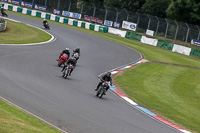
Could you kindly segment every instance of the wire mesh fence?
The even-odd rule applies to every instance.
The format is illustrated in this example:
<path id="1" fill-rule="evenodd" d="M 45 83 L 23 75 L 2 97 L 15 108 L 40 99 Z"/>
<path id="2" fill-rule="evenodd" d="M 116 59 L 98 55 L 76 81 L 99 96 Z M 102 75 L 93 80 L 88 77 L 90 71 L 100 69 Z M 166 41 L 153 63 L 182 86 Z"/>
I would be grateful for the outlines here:
<path id="1" fill-rule="evenodd" d="M 38 0 L 22 0 L 24 1 L 32 3 L 39 4 L 47 6 L 47 11 L 49 12 L 53 12 L 53 9 L 57 9 L 61 11 L 67 11 L 76 13 L 80 13 L 82 18 L 83 19 L 85 15 L 89 16 L 103 20 L 107 20 L 115 22 L 119 22 L 122 26 L 123 21 L 126 21 L 131 22 L 137 24 L 137 27 L 136 32 L 143 34 L 145 34 L 147 29 L 150 30 L 154 31 L 154 36 L 160 39 L 170 41 L 170 42 L 185 45 L 189 45 L 191 39 L 195 39 L 199 40 L 200 38 L 200 28 L 199 26 L 176 21 L 149 15 L 135 12 L 128 11 L 125 9 L 119 9 L 114 7 L 110 7 L 103 5 L 95 3 L 90 3 L 81 1 L 75 2 L 72 0 L 59 0 L 55 1 L 45 0 L 44 1 Z"/>

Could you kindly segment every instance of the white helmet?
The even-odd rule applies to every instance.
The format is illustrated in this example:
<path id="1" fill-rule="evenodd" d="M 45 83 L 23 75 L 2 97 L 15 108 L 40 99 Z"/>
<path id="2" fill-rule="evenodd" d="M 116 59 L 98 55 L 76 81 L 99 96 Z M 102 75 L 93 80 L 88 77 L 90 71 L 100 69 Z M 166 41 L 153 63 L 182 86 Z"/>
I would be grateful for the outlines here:
<path id="1" fill-rule="evenodd" d="M 65 49 L 69 51 L 69 48 L 67 48 Z"/>
<path id="2" fill-rule="evenodd" d="M 44 21 L 46 20 L 45 18 Z"/>

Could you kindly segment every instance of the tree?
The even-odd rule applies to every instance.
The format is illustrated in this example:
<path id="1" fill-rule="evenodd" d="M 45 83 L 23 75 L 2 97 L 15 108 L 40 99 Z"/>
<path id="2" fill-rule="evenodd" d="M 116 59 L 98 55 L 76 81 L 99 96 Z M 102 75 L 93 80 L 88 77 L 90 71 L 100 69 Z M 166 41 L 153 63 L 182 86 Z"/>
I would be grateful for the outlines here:
<path id="1" fill-rule="evenodd" d="M 170 0 L 146 0 L 145 5 L 144 3 L 140 11 L 143 13 L 152 15 L 162 17 L 166 17 L 166 11 L 170 3 Z"/>
<path id="2" fill-rule="evenodd" d="M 200 10 L 200 2 L 199 4 L 198 0 L 172 0 L 166 12 L 168 17 L 169 18 L 174 19 L 180 21 L 186 22 L 194 24 L 198 24 L 199 26 L 200 22 L 200 14 L 199 16 Z"/>
<path id="3" fill-rule="evenodd" d="M 104 5 L 105 5 L 118 8 L 122 9 L 124 8 L 130 11 L 135 11 L 135 13 L 138 9 L 142 8 L 141 7 L 145 2 L 145 0 L 104 0 Z"/>
<path id="4" fill-rule="evenodd" d="M 79 1 L 83 1 L 91 3 L 103 3 L 105 1 L 103 0 L 77 0 Z"/>

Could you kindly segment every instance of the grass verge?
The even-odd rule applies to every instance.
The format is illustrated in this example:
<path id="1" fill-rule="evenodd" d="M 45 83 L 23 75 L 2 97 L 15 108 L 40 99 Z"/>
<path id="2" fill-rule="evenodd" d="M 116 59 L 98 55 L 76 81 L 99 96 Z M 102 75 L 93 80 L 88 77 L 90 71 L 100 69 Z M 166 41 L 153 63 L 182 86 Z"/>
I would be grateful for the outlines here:
<path id="1" fill-rule="evenodd" d="M 59 131 L 56 129 L 37 119 L 36 118 L 31 116 L 16 108 L 10 105 L 9 105 L 1 100 L 0 101 L 0 132 L 3 133 L 61 133 L 61 131 Z"/>
<path id="2" fill-rule="evenodd" d="M 199 80 L 200 70 L 174 66 L 157 64 L 153 64 L 146 63 L 137 66 L 125 72 L 121 75 L 116 77 L 116 81 L 120 86 L 128 95 L 132 99 L 139 104 L 164 117 L 169 120 L 177 123 L 182 127 L 200 133 L 200 110 L 200 87 L 198 84 Z M 145 58 L 152 61 L 163 62 L 170 64 L 175 64 L 194 67 L 200 68 L 200 60 L 196 58 L 188 56 L 183 55 L 148 45 L 135 41 L 129 39 L 123 38 L 110 34 L 106 34 L 67 25 L 56 22 L 50 21 L 51 23 L 63 26 L 85 32 L 105 38 L 125 45 L 130 47 L 144 54 Z M 18 13 L 12 12 L 8 12 L 10 13 L 35 19 L 42 20 L 41 18 L 34 17 L 25 15 Z"/>
<path id="3" fill-rule="evenodd" d="M 121 75 L 114 78 L 118 84 L 131 99 L 137 103 L 149 109 L 158 115 L 160 115 L 172 122 L 178 123 L 181 127 L 185 127 L 190 130 L 200 133 L 200 85 L 198 84 L 199 80 L 200 70 L 198 70 L 182 67 L 172 66 L 168 65 L 147 63 L 143 63 L 126 71 Z"/>
<path id="4" fill-rule="evenodd" d="M 5 31 L 1 32 L 0 33 L 0 44 L 25 44 L 36 43 L 43 42 L 47 41 L 51 39 L 51 36 L 43 31 L 39 30 L 39 29 L 32 27 L 22 23 L 13 22 L 13 21 L 6 20 L 7 22 L 7 29 Z"/>

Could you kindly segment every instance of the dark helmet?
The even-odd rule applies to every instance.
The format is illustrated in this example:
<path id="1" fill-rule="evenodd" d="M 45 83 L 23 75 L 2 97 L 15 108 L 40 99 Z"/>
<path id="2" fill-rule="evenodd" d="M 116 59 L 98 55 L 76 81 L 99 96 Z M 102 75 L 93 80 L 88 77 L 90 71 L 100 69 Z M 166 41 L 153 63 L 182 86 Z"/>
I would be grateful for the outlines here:
<path id="1" fill-rule="evenodd" d="M 80 50 L 79 46 L 78 48 L 77 48 L 73 51 L 77 50 L 81 51 Z"/>
<path id="2" fill-rule="evenodd" d="M 109 78 L 111 76 L 111 72 L 107 72 L 107 74 L 106 74 Z"/>

